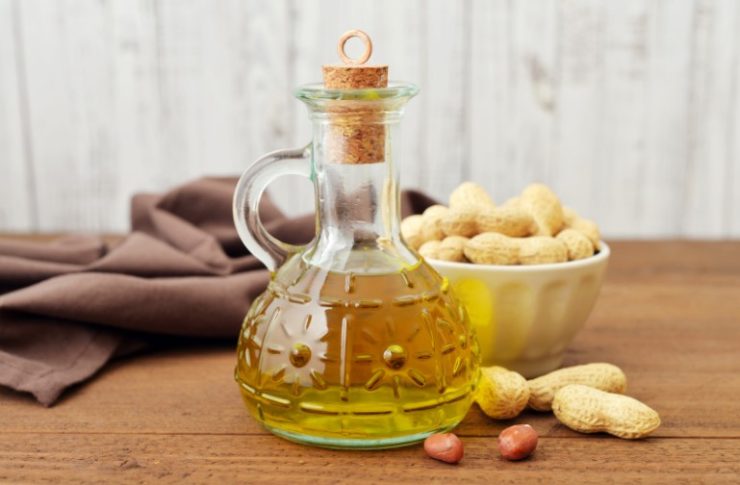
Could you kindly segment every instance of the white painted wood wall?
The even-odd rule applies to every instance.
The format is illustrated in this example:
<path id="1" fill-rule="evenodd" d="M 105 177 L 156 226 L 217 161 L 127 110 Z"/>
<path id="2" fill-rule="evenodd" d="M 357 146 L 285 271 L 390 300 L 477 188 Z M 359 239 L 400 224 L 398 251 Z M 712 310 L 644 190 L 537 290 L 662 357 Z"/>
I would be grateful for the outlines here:
<path id="1" fill-rule="evenodd" d="M 128 200 L 133 192 L 160 190 L 203 174 L 236 174 L 263 152 L 308 141 L 309 125 L 303 107 L 290 96 L 294 85 L 319 80 L 321 63 L 335 61 L 335 40 L 348 28 L 364 28 L 375 40 L 375 60 L 391 64 L 392 78 L 415 81 L 423 90 L 407 109 L 402 173 L 404 186 L 420 187 L 442 198 L 462 179 L 480 180 L 500 199 L 508 198 L 533 179 L 551 184 L 568 204 L 600 222 L 607 236 L 670 237 L 740 237 L 740 2 L 732 0 L 597 1 L 593 0 L 391 0 L 375 1 L 260 0 L 0 0 L 0 231 L 122 231 L 128 227 Z M 280 182 L 280 203 L 292 213 L 311 202 L 309 183 L 293 179 Z"/>

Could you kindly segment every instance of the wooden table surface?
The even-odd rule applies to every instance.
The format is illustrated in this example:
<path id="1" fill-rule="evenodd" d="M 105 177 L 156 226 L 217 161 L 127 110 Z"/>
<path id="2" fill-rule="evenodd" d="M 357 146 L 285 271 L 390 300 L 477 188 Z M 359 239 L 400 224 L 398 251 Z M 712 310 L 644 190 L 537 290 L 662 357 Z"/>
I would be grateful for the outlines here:
<path id="1" fill-rule="evenodd" d="M 719 483 L 740 482 L 740 242 L 613 242 L 613 257 L 600 299 L 584 330 L 576 338 L 569 351 L 566 364 L 606 361 L 621 365 L 629 379 L 629 393 L 659 410 L 664 424 L 647 440 L 625 441 L 605 435 L 581 435 L 561 426 L 550 414 L 526 412 L 513 422 L 495 422 L 474 408 L 455 432 L 465 441 L 465 459 L 455 467 L 428 459 L 420 445 L 386 452 L 332 451 L 297 445 L 269 435 L 248 416 L 231 375 L 235 358 L 232 346 L 208 346 L 150 353 L 115 362 L 90 382 L 69 392 L 58 405 L 45 410 L 26 395 L 0 390 L 0 482 L 119 481 L 178 481 L 234 483 L 414 482 L 549 483 L 612 482 Z M 511 423 L 531 423 L 541 436 L 537 452 L 527 461 L 512 463 L 498 457 L 495 436 Z"/>

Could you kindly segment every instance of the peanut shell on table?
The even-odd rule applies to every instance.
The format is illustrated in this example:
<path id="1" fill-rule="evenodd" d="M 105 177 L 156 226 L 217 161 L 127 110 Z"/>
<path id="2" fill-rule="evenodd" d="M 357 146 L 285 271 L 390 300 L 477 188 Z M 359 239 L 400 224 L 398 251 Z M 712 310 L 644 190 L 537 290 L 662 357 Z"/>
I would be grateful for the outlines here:
<path id="1" fill-rule="evenodd" d="M 578 365 L 559 369 L 528 381 L 530 395 L 528 404 L 530 408 L 540 411 L 551 411 L 552 403 L 556 392 L 567 385 L 576 384 L 584 385 L 613 393 L 622 393 L 626 391 L 627 381 L 626 376 L 620 368 L 612 364 L 606 363 L 589 363 L 591 364 Z"/>
<path id="2" fill-rule="evenodd" d="M 564 387 L 556 392 L 552 405 L 553 412 L 558 420 L 568 427 L 578 432 L 587 433 L 605 432 L 624 439 L 638 439 L 646 436 L 659 427 L 661 423 L 658 413 L 643 403 L 631 397 L 607 392 L 589 386 L 573 384 Z"/>
<path id="3" fill-rule="evenodd" d="M 481 373 L 477 389 L 474 396 L 474 400 L 485 414 L 491 418 L 500 420 L 511 419 L 519 415 L 526 408 L 529 398 L 529 390 L 526 379 L 518 373 L 499 366 L 481 367 Z"/>

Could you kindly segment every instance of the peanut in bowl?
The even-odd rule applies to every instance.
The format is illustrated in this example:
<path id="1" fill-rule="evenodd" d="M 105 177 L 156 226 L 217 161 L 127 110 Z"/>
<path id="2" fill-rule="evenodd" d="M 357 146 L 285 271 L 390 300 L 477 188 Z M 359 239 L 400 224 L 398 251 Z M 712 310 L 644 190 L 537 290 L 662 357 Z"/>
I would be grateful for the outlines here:
<path id="1" fill-rule="evenodd" d="M 514 266 L 445 261 L 425 258 L 439 273 L 448 279 L 453 290 L 465 306 L 477 335 L 480 348 L 482 366 L 499 365 L 518 372 L 529 379 L 559 368 L 562 363 L 565 350 L 579 330 L 583 327 L 598 297 L 610 254 L 610 247 L 601 241 L 598 253 L 588 258 L 565 262 L 546 264 Z"/>

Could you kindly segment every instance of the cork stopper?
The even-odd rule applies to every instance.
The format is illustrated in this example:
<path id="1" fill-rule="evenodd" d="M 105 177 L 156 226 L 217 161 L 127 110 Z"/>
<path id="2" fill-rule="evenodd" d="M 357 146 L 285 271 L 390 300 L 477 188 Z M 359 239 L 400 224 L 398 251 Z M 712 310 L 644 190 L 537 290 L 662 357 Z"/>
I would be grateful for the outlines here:
<path id="1" fill-rule="evenodd" d="M 328 108 L 330 124 L 325 142 L 327 159 L 332 163 L 355 164 L 378 163 L 384 161 L 385 155 L 386 128 L 383 122 L 383 114 L 376 103 L 368 101 L 357 101 L 337 100 Z M 322 66 L 325 87 L 329 89 L 361 89 L 384 88 L 388 86 L 388 65 L 365 65 L 372 53 L 372 42 L 365 32 L 358 30 L 351 30 L 342 35 L 338 43 L 338 53 L 344 65 L 326 65 Z M 344 51 L 347 41 L 354 37 L 358 38 L 365 44 L 365 52 L 357 59 L 352 59 Z"/>
<path id="2" fill-rule="evenodd" d="M 360 30 L 350 30 L 340 37 L 337 48 L 339 56 L 344 63 L 343 65 L 326 65 L 322 67 L 325 87 L 331 89 L 348 89 L 381 88 L 387 87 L 388 81 L 388 65 L 364 65 L 372 55 L 372 41 L 366 33 Z M 345 53 L 346 42 L 353 37 L 360 39 L 365 44 L 365 52 L 357 59 L 352 59 Z"/>

